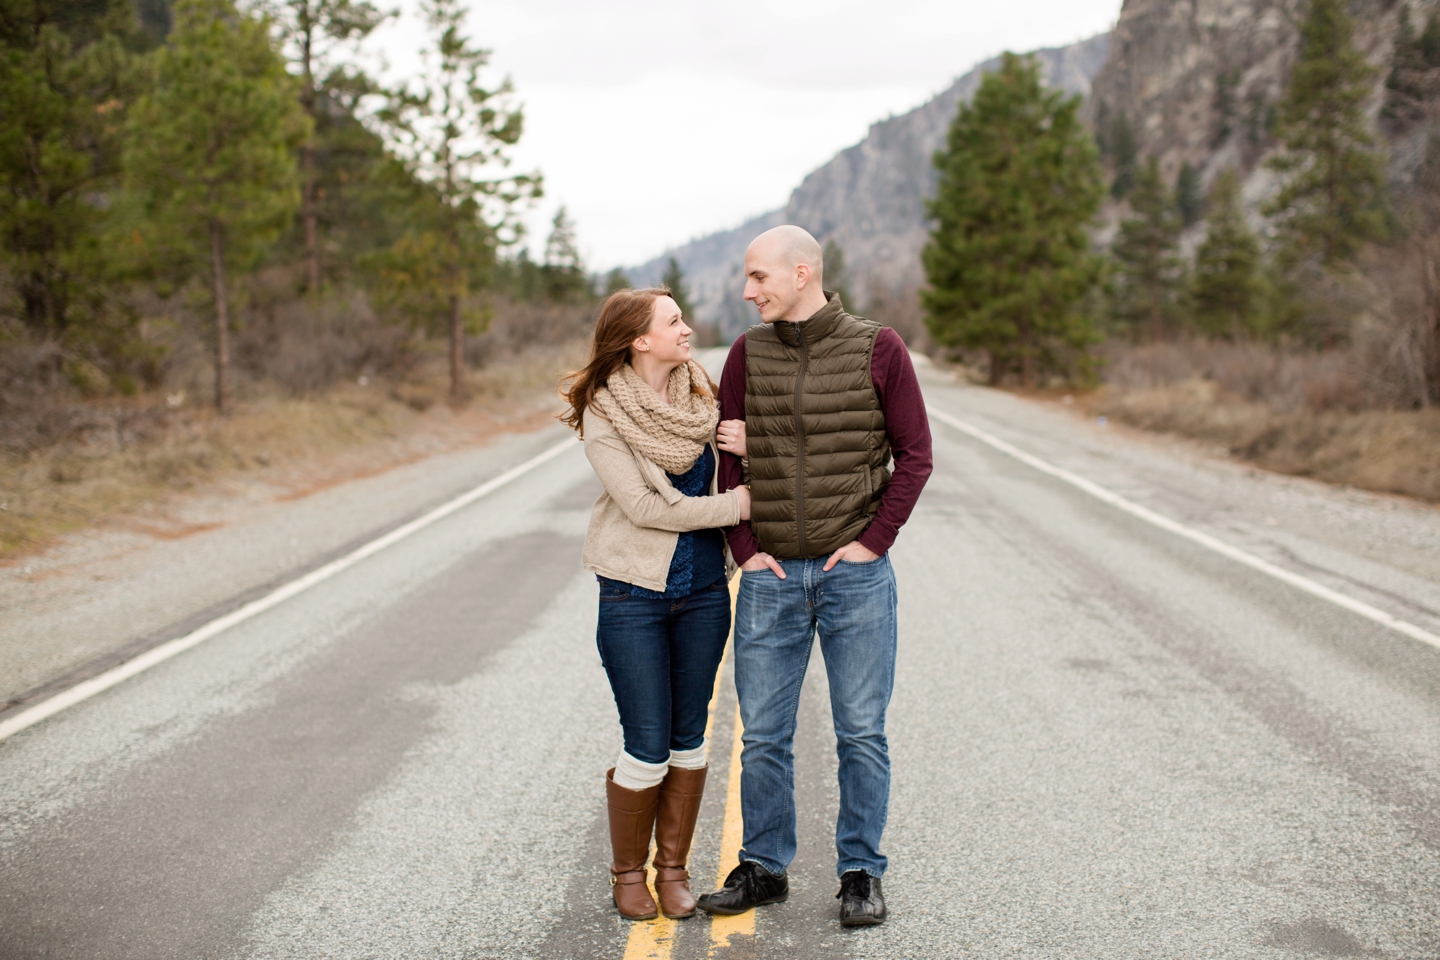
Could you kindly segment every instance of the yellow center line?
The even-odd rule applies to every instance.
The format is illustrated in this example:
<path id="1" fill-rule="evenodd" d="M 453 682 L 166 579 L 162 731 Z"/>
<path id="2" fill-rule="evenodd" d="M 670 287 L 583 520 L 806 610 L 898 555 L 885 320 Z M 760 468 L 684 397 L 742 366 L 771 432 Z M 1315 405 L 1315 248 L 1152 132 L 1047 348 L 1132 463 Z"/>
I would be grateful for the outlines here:
<path id="1" fill-rule="evenodd" d="M 679 921 L 659 915 L 654 920 L 632 922 L 623 960 L 670 960 Z M 731 793 L 734 802 L 727 795 L 726 832 L 722 835 L 721 880 L 725 875 L 726 838 L 729 834 L 730 807 L 734 807 L 738 821 L 739 713 L 736 709 L 736 739 L 737 749 L 732 751 Z M 716 677 L 709 706 L 705 733 L 707 756 L 716 714 L 725 667 L 730 657 L 731 644 L 727 644 Z M 739 579 L 738 574 L 731 583 L 732 619 Z M 739 838 L 737 825 L 734 848 L 729 855 L 732 862 L 738 850 Z M 653 867 L 647 867 L 647 881 L 651 886 L 653 895 Z M 653 861 L 655 849 L 653 838 L 649 857 Z"/>
<path id="2" fill-rule="evenodd" d="M 741 794 L 741 762 L 743 726 L 737 702 L 734 723 L 733 739 L 716 887 L 720 887 L 737 862 L 742 839 Z M 755 931 L 755 911 L 752 909 L 741 914 L 732 916 L 713 915 L 712 919 L 709 956 L 714 958 L 719 950 L 730 946 L 732 937 L 739 935 L 753 936 Z"/>

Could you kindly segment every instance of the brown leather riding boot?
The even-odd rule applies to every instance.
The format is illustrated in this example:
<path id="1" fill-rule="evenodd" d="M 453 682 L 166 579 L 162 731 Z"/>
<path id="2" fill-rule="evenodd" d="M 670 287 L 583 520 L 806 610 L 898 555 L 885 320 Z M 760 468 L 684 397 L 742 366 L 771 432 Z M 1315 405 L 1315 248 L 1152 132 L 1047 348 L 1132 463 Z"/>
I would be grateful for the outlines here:
<path id="1" fill-rule="evenodd" d="M 639 791 L 628 790 L 614 782 L 612 768 L 606 773 L 606 789 L 612 850 L 611 879 L 613 897 L 620 914 L 630 920 L 646 920 L 657 916 L 657 906 L 646 884 L 646 867 L 661 785 Z"/>
<path id="2" fill-rule="evenodd" d="M 686 866 L 703 794 L 708 767 L 693 770 L 670 767 L 660 786 L 658 811 L 655 829 L 656 852 L 654 862 L 656 870 L 655 889 L 662 913 L 673 919 L 689 918 L 694 915 L 697 905 L 688 884 L 689 875 Z"/>

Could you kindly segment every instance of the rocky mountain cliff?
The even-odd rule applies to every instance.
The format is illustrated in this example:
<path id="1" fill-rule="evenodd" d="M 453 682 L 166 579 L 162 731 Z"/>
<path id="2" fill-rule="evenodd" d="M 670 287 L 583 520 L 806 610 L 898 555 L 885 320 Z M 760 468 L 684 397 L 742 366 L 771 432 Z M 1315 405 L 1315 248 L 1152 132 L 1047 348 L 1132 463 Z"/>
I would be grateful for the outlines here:
<path id="1" fill-rule="evenodd" d="M 998 67 L 998 57 L 973 68 L 942 93 L 912 111 L 873 124 L 864 139 L 806 177 L 784 208 L 761 215 L 734 229 L 698 238 L 628 272 L 636 282 L 654 282 L 664 273 L 667 257 L 675 257 L 685 273 L 698 319 L 718 325 L 727 342 L 755 321 L 753 311 L 741 298 L 744 249 L 755 235 L 782 222 L 802 225 L 823 242 L 833 239 L 845 254 L 850 292 L 859 305 L 911 296 L 923 280 L 918 256 L 926 238 L 924 201 L 933 191 L 936 177 L 929 160 L 941 145 L 960 102 L 974 94 L 984 73 Z M 1110 36 L 1103 35 L 1068 46 L 1035 51 L 1048 84 L 1084 96 L 1107 58 Z"/>
<path id="2" fill-rule="evenodd" d="M 1299 24 L 1308 10 L 1308 0 L 1125 0 L 1112 40 L 1109 58 L 1094 81 L 1085 112 L 1102 143 L 1122 115 L 1133 131 L 1139 156 L 1156 156 L 1168 181 L 1173 183 L 1183 163 L 1191 163 L 1200 173 L 1205 188 L 1219 172 L 1231 166 L 1245 174 L 1245 195 L 1252 208 L 1275 188 L 1274 177 L 1260 162 L 1273 146 L 1269 128 L 1299 49 Z M 1353 0 L 1348 7 L 1355 23 L 1355 42 L 1377 69 L 1376 91 L 1371 103 L 1372 117 L 1380 108 L 1398 17 L 1406 10 L 1419 29 L 1435 5 L 1434 0 L 1406 3 L 1389 0 Z M 1404 136 L 1390 145 L 1397 163 L 1391 174 L 1401 176 L 1415 165 L 1414 146 Z"/>

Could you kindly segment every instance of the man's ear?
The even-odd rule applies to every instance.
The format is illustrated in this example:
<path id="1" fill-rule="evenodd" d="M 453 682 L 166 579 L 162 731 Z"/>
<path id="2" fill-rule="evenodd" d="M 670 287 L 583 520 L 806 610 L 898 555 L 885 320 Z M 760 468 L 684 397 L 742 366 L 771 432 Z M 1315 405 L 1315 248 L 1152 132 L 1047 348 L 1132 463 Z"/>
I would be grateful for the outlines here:
<path id="1" fill-rule="evenodd" d="M 802 290 L 807 286 L 809 281 L 812 277 L 811 269 L 808 264 L 801 263 L 796 265 L 795 269 L 797 290 Z"/>

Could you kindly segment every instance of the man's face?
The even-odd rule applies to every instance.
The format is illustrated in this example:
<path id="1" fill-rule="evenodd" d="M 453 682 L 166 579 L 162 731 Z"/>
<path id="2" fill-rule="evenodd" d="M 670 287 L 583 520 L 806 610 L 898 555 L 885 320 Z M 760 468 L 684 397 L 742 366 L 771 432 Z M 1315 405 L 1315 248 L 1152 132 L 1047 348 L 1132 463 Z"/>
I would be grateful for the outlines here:
<path id="1" fill-rule="evenodd" d="M 797 283 L 799 270 L 787 263 L 785 258 L 768 243 L 753 243 L 746 251 L 745 261 L 746 281 L 743 298 L 757 305 L 763 323 L 772 323 L 778 320 L 793 319 L 790 314 L 801 298 L 801 290 Z"/>

